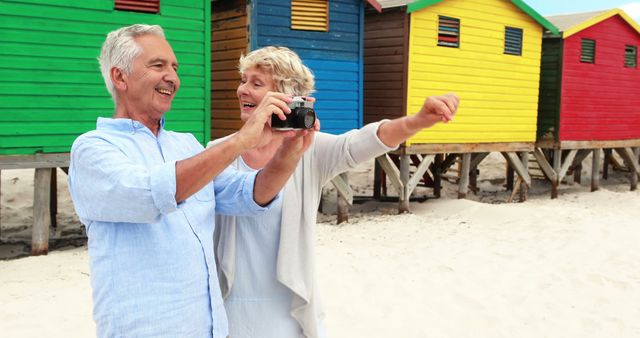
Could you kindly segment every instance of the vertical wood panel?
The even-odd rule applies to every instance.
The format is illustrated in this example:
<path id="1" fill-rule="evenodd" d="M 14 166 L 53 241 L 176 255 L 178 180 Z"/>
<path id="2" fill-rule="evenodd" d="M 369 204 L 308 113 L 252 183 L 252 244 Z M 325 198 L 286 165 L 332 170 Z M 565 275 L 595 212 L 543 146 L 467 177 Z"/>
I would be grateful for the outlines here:
<path id="1" fill-rule="evenodd" d="M 539 94 L 537 133 L 537 140 L 548 139 L 558 140 L 559 130 L 560 98 L 562 71 L 562 54 L 563 40 L 560 38 L 545 38 L 543 42 L 542 52 Z"/>
<path id="2" fill-rule="evenodd" d="M 241 127 L 242 123 L 240 119 L 239 104 L 237 99 L 236 92 L 240 79 L 238 71 L 238 61 L 241 55 L 247 51 L 247 23 L 246 0 L 236 0 L 232 1 L 216 2 L 212 3 L 211 28 L 211 126 L 211 138 L 216 139 L 230 134 L 237 131 Z"/>
<path id="3" fill-rule="evenodd" d="M 405 7 L 384 10 L 383 14 L 369 9 L 365 14 L 364 43 L 364 124 L 384 119 L 392 119 L 406 115 L 406 61 L 408 30 L 407 26 L 408 21 Z"/>

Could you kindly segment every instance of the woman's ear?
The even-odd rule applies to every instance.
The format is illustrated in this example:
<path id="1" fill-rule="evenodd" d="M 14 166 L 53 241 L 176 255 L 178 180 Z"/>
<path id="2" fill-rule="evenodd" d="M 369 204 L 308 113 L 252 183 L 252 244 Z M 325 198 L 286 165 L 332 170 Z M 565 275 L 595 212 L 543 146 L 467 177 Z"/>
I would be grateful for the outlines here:
<path id="1" fill-rule="evenodd" d="M 110 71 L 110 74 L 111 80 L 114 86 L 114 88 L 121 91 L 126 90 L 127 86 L 126 81 L 126 74 L 120 69 L 116 67 L 112 67 Z"/>

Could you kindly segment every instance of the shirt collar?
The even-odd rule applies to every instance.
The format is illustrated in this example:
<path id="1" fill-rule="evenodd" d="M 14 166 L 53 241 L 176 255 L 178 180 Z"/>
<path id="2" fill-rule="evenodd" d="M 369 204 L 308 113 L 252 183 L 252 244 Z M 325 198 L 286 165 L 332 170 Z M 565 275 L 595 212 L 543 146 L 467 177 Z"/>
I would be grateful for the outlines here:
<path id="1" fill-rule="evenodd" d="M 135 120 L 124 118 L 114 118 L 98 117 L 96 125 L 96 129 L 101 130 L 112 130 L 128 132 L 134 133 L 141 130 L 145 130 L 151 133 L 151 131 L 143 124 Z M 160 123 L 159 133 L 164 129 L 165 119 L 166 118 L 162 117 Z"/>

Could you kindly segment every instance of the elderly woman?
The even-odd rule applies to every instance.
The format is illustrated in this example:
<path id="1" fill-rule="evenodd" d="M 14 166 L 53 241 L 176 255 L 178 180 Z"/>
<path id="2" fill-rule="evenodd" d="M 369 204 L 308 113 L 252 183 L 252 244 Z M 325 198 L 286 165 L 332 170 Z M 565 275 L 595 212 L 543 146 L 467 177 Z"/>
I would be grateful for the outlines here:
<path id="1" fill-rule="evenodd" d="M 214 238 L 219 277 L 229 321 L 230 338 L 273 338 L 324 337 L 324 331 L 322 323 L 323 315 L 319 300 L 317 283 L 314 274 L 314 235 L 317 213 L 322 187 L 334 176 L 395 148 L 402 142 L 422 129 L 429 127 L 440 121 L 447 122 L 454 117 L 459 101 L 454 94 L 426 98 L 419 112 L 410 116 L 373 123 L 341 135 L 333 135 L 320 132 L 315 133 L 313 141 L 285 186 L 271 211 L 258 217 L 244 217 L 216 216 L 216 230 Z M 240 58 L 239 70 L 242 78 L 237 91 L 242 122 L 247 121 L 261 101 L 276 92 L 305 97 L 314 91 L 314 77 L 294 51 L 281 47 L 266 47 L 254 51 Z M 267 124 L 264 128 L 261 143 L 255 148 L 242 154 L 232 165 L 243 171 L 256 171 L 264 167 L 275 154 L 284 139 Z M 209 145 L 222 141 L 217 139 Z"/>

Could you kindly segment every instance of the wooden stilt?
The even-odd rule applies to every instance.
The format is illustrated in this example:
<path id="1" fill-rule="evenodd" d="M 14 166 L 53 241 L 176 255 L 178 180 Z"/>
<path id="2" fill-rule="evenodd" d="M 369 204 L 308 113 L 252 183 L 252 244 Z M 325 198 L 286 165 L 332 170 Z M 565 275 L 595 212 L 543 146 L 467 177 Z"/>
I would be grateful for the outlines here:
<path id="1" fill-rule="evenodd" d="M 466 198 L 467 193 L 468 189 L 469 179 L 470 166 L 471 162 L 471 153 L 463 153 L 462 156 L 462 166 L 460 174 L 460 178 L 458 186 L 458 199 L 462 199 Z"/>
<path id="2" fill-rule="evenodd" d="M 409 194 L 407 187 L 409 181 L 410 171 L 409 173 L 410 161 L 410 156 L 405 154 L 400 156 L 400 180 L 402 184 L 401 188 L 399 191 L 399 204 L 398 208 L 399 213 L 409 212 Z"/>
<path id="3" fill-rule="evenodd" d="M 479 174 L 479 170 L 477 168 L 483 159 L 487 157 L 489 153 L 474 153 L 471 155 L 470 168 L 470 186 L 473 192 L 477 193 L 478 190 L 477 185 L 477 179 Z"/>
<path id="4" fill-rule="evenodd" d="M 631 179 L 631 190 L 637 190 L 637 176 L 640 175 L 640 164 L 638 164 L 636 154 L 634 150 L 630 147 L 625 148 L 615 148 L 615 150 L 623 159 L 630 171 Z"/>
<path id="5" fill-rule="evenodd" d="M 512 152 L 502 152 L 501 154 L 503 155 L 509 164 L 511 166 L 527 185 L 531 185 L 531 178 L 527 171 L 528 163 L 526 167 L 521 161 L 519 157 L 516 153 Z"/>
<path id="6" fill-rule="evenodd" d="M 413 176 L 409 178 L 409 179 L 405 186 L 405 190 L 407 195 L 407 199 L 410 200 L 410 197 L 420 181 L 420 180 L 424 178 L 430 164 L 431 164 L 430 159 L 430 155 L 419 156 L 419 163 L 417 166 Z"/>
<path id="7" fill-rule="evenodd" d="M 1 203 L 2 197 L 1 180 L 1 172 L 2 172 L 0 169 L 0 211 L 1 209 Z M 0 238 L 2 234 L 2 232 L 1 215 L 0 213 Z"/>
<path id="8" fill-rule="evenodd" d="M 546 178 L 552 183 L 557 180 L 557 176 L 556 172 L 549 162 L 548 162 L 547 158 L 540 148 L 535 148 L 533 153 L 535 158 L 539 165 Z"/>
<path id="9" fill-rule="evenodd" d="M 376 161 L 374 161 L 374 181 L 373 194 L 373 198 L 377 200 L 380 200 L 381 196 L 381 182 L 382 184 L 381 176 L 383 173 L 382 174 L 381 169 L 379 163 Z"/>
<path id="10" fill-rule="evenodd" d="M 51 226 L 55 228 L 57 225 L 57 204 L 58 206 L 57 199 L 57 168 L 52 168 L 51 173 L 50 204 L 50 212 Z"/>
<path id="11" fill-rule="evenodd" d="M 573 160 L 572 165 L 569 167 L 569 171 L 573 172 L 573 179 L 575 183 L 581 184 L 582 163 L 587 156 L 592 153 L 592 149 L 579 149 Z"/>
<path id="12" fill-rule="evenodd" d="M 558 180 L 562 182 L 562 180 L 566 174 L 569 168 L 572 164 L 575 157 L 578 151 L 579 150 L 573 149 L 572 150 L 568 150 L 568 152 L 562 164 L 558 173 Z"/>
<path id="13" fill-rule="evenodd" d="M 512 167 L 507 163 L 506 168 L 506 189 L 509 191 L 513 191 L 514 187 L 514 171 Z"/>
<path id="14" fill-rule="evenodd" d="M 515 195 L 519 192 L 520 188 L 522 185 L 522 178 L 519 176 L 517 176 L 513 190 L 509 197 L 507 201 L 509 203 L 511 203 L 515 197 Z"/>
<path id="15" fill-rule="evenodd" d="M 411 154 L 410 157 L 412 165 L 418 168 L 425 162 L 425 170 L 421 172 L 421 174 L 418 178 L 418 182 L 422 181 L 425 187 L 433 187 L 434 184 L 433 179 L 429 174 L 428 170 L 430 163 L 424 160 L 430 155 L 415 154 Z"/>
<path id="16" fill-rule="evenodd" d="M 640 173 L 636 171 L 635 174 L 633 168 L 631 168 L 631 190 L 634 191 L 637 189 L 638 181 L 638 177 Z M 640 152 L 640 148 L 636 147 L 631 148 L 631 150 L 633 154 L 633 157 L 629 160 L 632 161 L 635 165 L 636 169 L 640 167 L 640 165 L 638 165 L 638 156 Z"/>
<path id="17" fill-rule="evenodd" d="M 434 164 L 432 170 L 432 174 L 434 178 L 434 195 L 436 198 L 440 198 L 441 196 L 442 181 L 441 176 L 442 170 L 443 154 L 437 154 L 435 155 Z"/>
<path id="18" fill-rule="evenodd" d="M 523 177 L 520 183 L 520 202 L 525 202 L 528 198 L 528 186 Z M 521 152 L 520 155 L 520 161 L 521 161 L 525 171 L 528 175 L 528 162 L 529 164 L 528 157 L 528 152 Z"/>
<path id="19" fill-rule="evenodd" d="M 562 151 L 559 149 L 554 149 L 553 152 L 553 169 L 556 174 L 555 180 L 550 183 L 552 183 L 552 187 L 551 198 L 554 199 L 558 197 L 559 189 L 559 187 L 561 179 L 558 175 L 557 173 L 559 173 L 561 168 L 562 160 Z"/>
<path id="20" fill-rule="evenodd" d="M 612 151 L 610 148 L 604 148 L 603 150 L 604 154 L 603 167 L 602 177 L 604 180 L 608 179 L 608 173 L 609 165 L 611 161 Z"/>
<path id="21" fill-rule="evenodd" d="M 50 199 L 51 177 L 51 168 L 35 168 L 34 189 L 34 202 L 33 215 L 34 223 L 32 231 L 32 238 L 31 255 L 46 255 L 48 252 L 49 228 L 51 224 L 50 211 Z"/>
<path id="22" fill-rule="evenodd" d="M 591 192 L 595 191 L 599 189 L 600 166 L 601 149 L 593 149 L 592 162 L 591 185 Z"/>
<path id="23" fill-rule="evenodd" d="M 375 159 L 380 165 L 385 174 L 388 178 L 390 182 L 394 187 L 397 191 L 401 191 L 403 189 L 403 185 L 400 180 L 400 176 L 399 171 L 387 154 L 384 154 Z"/>
<path id="24" fill-rule="evenodd" d="M 337 192 L 337 223 L 339 224 L 348 221 L 349 208 L 353 203 L 353 193 L 348 183 L 348 173 L 346 172 L 340 174 L 332 179 L 332 182 L 336 188 Z"/>

